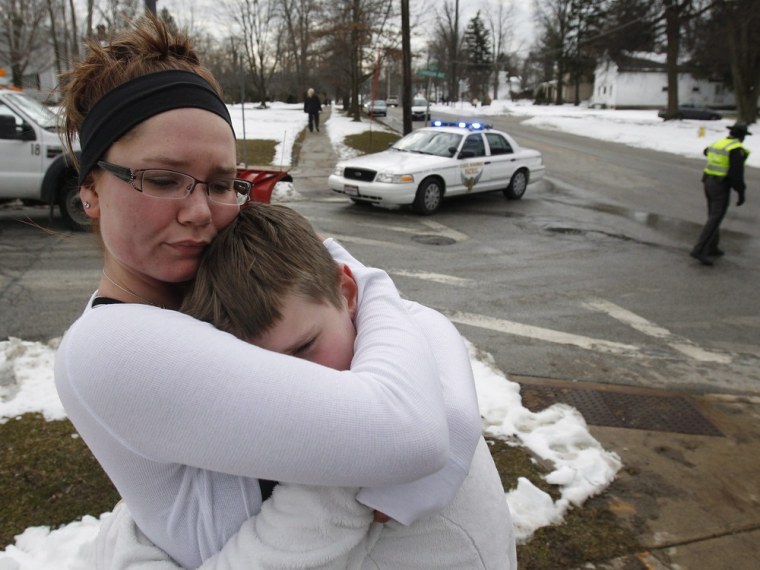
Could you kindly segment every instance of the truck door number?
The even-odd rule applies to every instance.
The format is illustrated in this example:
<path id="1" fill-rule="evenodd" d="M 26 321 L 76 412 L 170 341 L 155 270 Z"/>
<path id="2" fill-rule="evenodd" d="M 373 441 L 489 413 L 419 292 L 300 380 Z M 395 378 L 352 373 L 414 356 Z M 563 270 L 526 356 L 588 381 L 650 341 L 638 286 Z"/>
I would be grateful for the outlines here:
<path id="1" fill-rule="evenodd" d="M 40 145 L 38 144 L 32 144 L 31 147 L 31 151 L 32 155 L 37 156 L 39 156 L 41 152 Z"/>

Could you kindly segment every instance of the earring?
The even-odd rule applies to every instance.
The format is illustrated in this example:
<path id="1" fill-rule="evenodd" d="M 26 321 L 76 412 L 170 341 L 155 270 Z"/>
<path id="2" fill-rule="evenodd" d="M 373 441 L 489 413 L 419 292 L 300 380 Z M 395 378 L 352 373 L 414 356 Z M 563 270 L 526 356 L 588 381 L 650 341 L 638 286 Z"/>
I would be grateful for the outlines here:
<path id="1" fill-rule="evenodd" d="M 84 202 L 84 205 L 85 209 L 89 209 L 91 208 L 91 204 L 88 202 Z"/>

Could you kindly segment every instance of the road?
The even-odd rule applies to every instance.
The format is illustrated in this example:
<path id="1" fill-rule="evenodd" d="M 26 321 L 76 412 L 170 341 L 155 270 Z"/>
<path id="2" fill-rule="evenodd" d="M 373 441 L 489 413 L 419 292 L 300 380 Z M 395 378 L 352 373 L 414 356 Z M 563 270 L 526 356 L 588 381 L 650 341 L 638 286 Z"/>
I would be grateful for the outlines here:
<path id="1" fill-rule="evenodd" d="M 517 120 L 499 117 L 494 124 L 512 132 L 520 143 L 543 151 L 549 180 L 531 186 L 522 201 L 506 201 L 499 192 L 449 201 L 434 217 L 419 217 L 408 211 L 390 211 L 350 204 L 346 199 L 331 194 L 318 180 L 302 193 L 306 199 L 291 204 L 326 234 L 337 236 L 361 261 L 387 269 L 405 296 L 441 310 L 455 322 L 464 336 L 479 348 L 491 354 L 498 369 L 515 375 L 674 389 L 760 394 L 760 317 L 755 300 L 760 262 L 760 200 L 751 192 L 760 188 L 760 173 L 750 168 L 747 205 L 729 209 L 722 244 L 727 253 L 714 267 L 702 267 L 687 255 L 704 221 L 705 207 L 699 181 L 702 162 L 519 125 Z M 19 336 L 28 340 L 45 340 L 60 335 L 82 307 L 98 277 L 98 250 L 91 236 L 67 234 L 57 222 L 53 234 L 13 221 L 25 215 L 46 226 L 45 209 L 0 209 L 0 300 L 3 304 L 0 337 Z"/>

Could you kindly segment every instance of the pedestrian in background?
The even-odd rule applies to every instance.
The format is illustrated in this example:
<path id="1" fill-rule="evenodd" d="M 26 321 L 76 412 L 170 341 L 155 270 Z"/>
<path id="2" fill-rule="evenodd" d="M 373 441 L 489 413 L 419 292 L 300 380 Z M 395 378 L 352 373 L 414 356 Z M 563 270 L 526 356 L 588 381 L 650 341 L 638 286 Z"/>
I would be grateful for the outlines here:
<path id="1" fill-rule="evenodd" d="M 319 96 L 315 94 L 314 88 L 309 88 L 307 92 L 307 96 L 304 103 L 304 112 L 308 114 L 308 125 L 310 132 L 313 132 L 315 128 L 319 133 L 319 115 L 321 111 L 321 102 Z"/>
<path id="2" fill-rule="evenodd" d="M 697 243 L 689 254 L 703 265 L 712 266 L 713 262 L 710 257 L 725 254 L 719 247 L 719 227 L 728 209 L 731 189 L 737 190 L 738 195 L 737 206 L 741 206 L 745 200 L 744 164 L 750 152 L 742 144 L 745 137 L 750 134 L 745 124 L 737 123 L 729 127 L 729 135 L 707 147 L 704 152 L 707 158 L 707 164 L 702 177 L 708 209 L 708 218 Z"/>

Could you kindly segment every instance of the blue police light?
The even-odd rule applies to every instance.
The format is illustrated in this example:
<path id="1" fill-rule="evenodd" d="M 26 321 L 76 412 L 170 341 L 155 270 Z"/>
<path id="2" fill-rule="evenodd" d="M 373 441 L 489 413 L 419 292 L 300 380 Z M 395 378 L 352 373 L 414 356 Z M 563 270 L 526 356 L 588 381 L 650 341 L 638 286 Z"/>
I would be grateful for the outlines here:
<path id="1" fill-rule="evenodd" d="M 435 119 L 431 121 L 431 126 L 436 127 L 450 127 L 452 126 L 462 128 L 466 128 L 470 130 L 484 130 L 491 129 L 493 125 L 476 122 L 471 123 L 463 121 L 444 121 L 439 119 Z"/>

